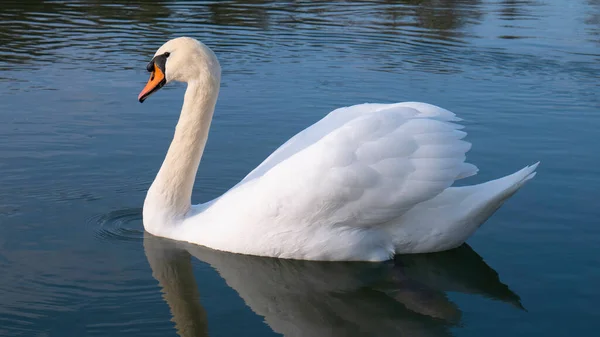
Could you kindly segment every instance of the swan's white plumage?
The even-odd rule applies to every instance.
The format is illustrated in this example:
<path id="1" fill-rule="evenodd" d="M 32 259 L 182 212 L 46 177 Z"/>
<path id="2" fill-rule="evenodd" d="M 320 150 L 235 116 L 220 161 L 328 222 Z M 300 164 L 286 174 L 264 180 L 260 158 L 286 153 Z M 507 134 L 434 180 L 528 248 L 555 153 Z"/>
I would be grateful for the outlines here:
<path id="1" fill-rule="evenodd" d="M 470 148 L 470 144 L 462 140 L 466 133 L 457 130 L 457 126 L 446 121 L 453 119 L 453 114 L 441 109 L 437 114 L 421 112 L 418 107 L 427 106 L 430 112 L 435 112 L 435 107 L 422 104 L 403 103 L 386 105 L 376 104 L 365 104 L 336 110 L 320 121 L 290 140 L 243 180 L 241 184 L 257 179 L 246 192 L 252 194 L 254 207 L 259 208 L 265 204 L 276 205 L 283 217 L 312 225 L 316 223 L 355 227 L 372 227 L 401 215 L 416 204 L 432 198 L 447 188 L 470 167 L 464 166 L 465 154 Z"/>
<path id="2" fill-rule="evenodd" d="M 466 135 L 454 113 L 430 104 L 414 102 L 391 104 L 362 104 L 335 110 L 285 143 L 233 188 L 220 197 L 206 204 L 195 206 L 187 213 L 164 220 L 168 210 L 144 209 L 145 228 L 155 234 L 231 252 L 288 258 L 322 260 L 385 260 L 397 253 L 413 253 L 439 251 L 460 245 L 511 195 L 527 180 L 533 176 L 534 166 L 507 177 L 480 185 L 464 187 L 451 187 L 455 181 L 476 174 L 478 168 L 464 161 L 471 144 L 463 140 Z M 149 192 L 147 204 L 157 209 L 159 195 Z M 193 112 L 183 110 L 180 124 L 186 121 Z M 164 225 L 156 223 L 154 214 L 160 214 Z M 170 147 L 182 152 L 175 139 Z"/>

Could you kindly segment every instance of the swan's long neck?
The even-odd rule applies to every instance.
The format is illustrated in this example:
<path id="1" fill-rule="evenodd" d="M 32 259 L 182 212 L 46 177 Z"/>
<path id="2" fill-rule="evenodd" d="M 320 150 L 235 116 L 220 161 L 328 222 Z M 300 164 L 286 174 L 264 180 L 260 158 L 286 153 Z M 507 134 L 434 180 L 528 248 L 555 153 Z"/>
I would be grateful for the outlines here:
<path id="1" fill-rule="evenodd" d="M 173 224 L 184 217 L 191 207 L 191 196 L 195 178 L 198 168 L 207 140 L 219 89 L 219 81 L 212 78 L 189 81 L 186 91 L 182 109 L 173 138 L 163 163 L 147 194 L 143 212 L 145 228 L 153 234 L 158 234 L 160 230 Z"/>

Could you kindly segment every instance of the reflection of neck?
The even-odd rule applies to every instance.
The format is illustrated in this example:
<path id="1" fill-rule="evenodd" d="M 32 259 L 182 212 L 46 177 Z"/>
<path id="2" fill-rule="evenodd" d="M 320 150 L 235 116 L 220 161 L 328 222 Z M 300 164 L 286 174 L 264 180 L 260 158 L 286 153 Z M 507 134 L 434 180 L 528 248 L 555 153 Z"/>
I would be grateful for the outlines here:
<path id="1" fill-rule="evenodd" d="M 159 283 L 162 289 L 163 297 L 170 309 L 177 332 L 181 337 L 197 337 L 208 336 L 208 325 L 206 312 L 201 304 L 197 285 L 194 277 L 190 254 L 186 251 L 169 246 L 170 241 L 156 241 L 161 240 L 147 235 L 144 239 L 144 249 L 149 263 L 152 270 L 152 275 Z"/>
<path id="2" fill-rule="evenodd" d="M 218 82 L 207 79 L 190 81 L 186 90 L 182 110 L 176 128 L 174 136 L 163 163 L 154 181 L 147 194 L 144 206 L 144 222 L 146 229 L 155 234 L 158 229 L 157 226 L 164 225 L 185 215 L 191 206 L 191 198 L 193 186 L 199 163 L 205 147 L 218 94 L 219 86 Z"/>

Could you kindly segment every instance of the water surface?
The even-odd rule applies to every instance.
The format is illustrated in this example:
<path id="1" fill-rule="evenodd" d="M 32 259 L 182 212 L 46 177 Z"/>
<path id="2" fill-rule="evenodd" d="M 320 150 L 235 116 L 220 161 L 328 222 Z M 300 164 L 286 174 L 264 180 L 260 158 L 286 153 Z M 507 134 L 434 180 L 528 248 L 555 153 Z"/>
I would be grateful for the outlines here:
<path id="1" fill-rule="evenodd" d="M 397 336 L 596 335 L 600 319 L 600 261 L 598 130 L 600 126 L 600 2 L 595 0 L 431 1 L 230 1 L 208 2 L 162 1 L 7 1 L 0 11 L 0 308 L 0 336 Z M 200 39 L 216 52 L 223 68 L 222 88 L 209 140 L 194 189 L 194 202 L 208 201 L 230 188 L 285 140 L 337 107 L 366 102 L 424 101 L 450 109 L 463 118 L 473 146 L 468 158 L 481 172 L 464 183 L 475 183 L 502 176 L 541 159 L 539 175 L 518 193 L 461 248 L 447 253 L 402 257 L 384 264 L 294 262 L 233 255 L 151 237 L 142 231 L 141 210 L 142 201 L 168 146 L 181 104 L 183 86 L 168 86 L 141 105 L 136 98 L 148 77 L 144 67 L 158 47 L 167 40 L 183 34 Z"/>

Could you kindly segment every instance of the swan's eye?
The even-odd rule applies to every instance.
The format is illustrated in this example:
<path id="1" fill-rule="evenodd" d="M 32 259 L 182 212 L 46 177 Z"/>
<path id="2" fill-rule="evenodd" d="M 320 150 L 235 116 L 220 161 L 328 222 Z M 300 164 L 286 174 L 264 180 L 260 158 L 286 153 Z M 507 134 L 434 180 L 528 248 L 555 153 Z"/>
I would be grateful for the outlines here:
<path id="1" fill-rule="evenodd" d="M 165 52 L 163 55 L 167 58 L 171 55 L 170 54 L 169 52 Z"/>

